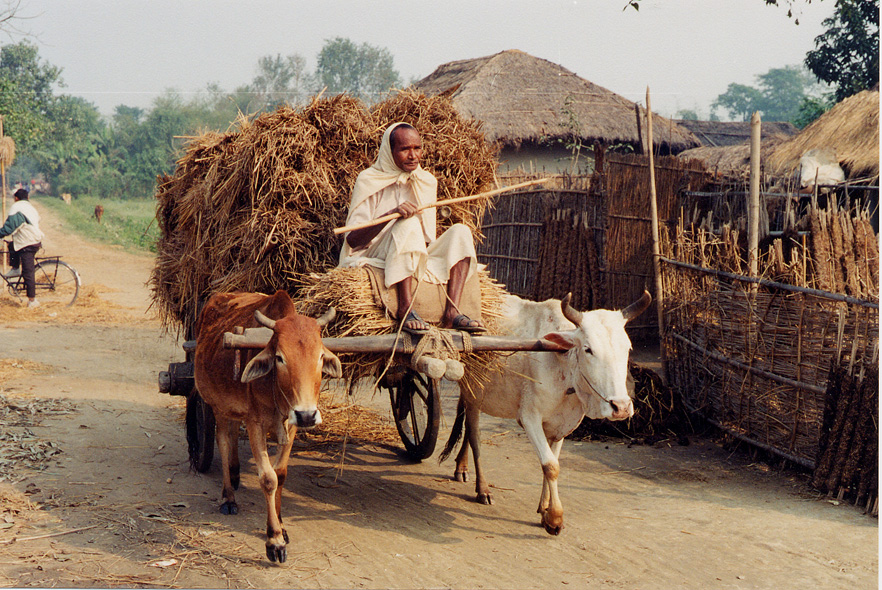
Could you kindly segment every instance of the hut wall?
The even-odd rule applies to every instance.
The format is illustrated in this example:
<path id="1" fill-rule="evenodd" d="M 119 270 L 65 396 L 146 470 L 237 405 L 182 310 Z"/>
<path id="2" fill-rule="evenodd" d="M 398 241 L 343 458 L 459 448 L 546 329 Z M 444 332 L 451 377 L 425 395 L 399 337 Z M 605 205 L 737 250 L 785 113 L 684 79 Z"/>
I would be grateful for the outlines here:
<path id="1" fill-rule="evenodd" d="M 518 147 L 510 146 L 504 146 L 499 153 L 499 172 L 507 175 L 514 174 L 538 173 L 545 174 L 589 173 L 594 171 L 593 153 L 588 149 L 580 153 L 574 164 L 574 157 L 572 152 L 563 145 L 552 145 L 527 143 Z"/>

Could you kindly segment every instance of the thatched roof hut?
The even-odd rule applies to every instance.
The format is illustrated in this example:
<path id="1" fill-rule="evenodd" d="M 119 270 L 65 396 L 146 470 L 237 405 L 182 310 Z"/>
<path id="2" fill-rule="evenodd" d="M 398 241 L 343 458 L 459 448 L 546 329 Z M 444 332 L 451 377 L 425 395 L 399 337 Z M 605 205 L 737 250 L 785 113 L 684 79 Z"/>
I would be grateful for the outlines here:
<path id="1" fill-rule="evenodd" d="M 779 145 L 771 155 L 768 162 L 770 171 L 778 175 L 787 176 L 799 167 L 800 159 L 807 151 L 814 149 L 832 149 L 848 180 L 879 178 L 879 90 L 866 90 L 843 100 L 793 138 Z"/>
<path id="2" fill-rule="evenodd" d="M 750 146 L 749 141 L 735 145 L 717 146 L 704 146 L 683 151 L 676 156 L 683 159 L 701 160 L 706 166 L 708 171 L 719 177 L 734 181 L 745 181 L 749 180 L 750 156 Z M 766 136 L 765 123 L 762 128 L 763 134 L 760 153 L 761 164 L 764 168 L 768 168 L 768 159 L 775 148 L 787 139 L 784 135 L 774 135 Z"/>
<path id="3" fill-rule="evenodd" d="M 749 143 L 750 137 L 750 121 L 740 122 L 705 121 L 693 120 L 673 120 L 676 124 L 692 132 L 701 143 L 701 147 L 714 147 L 735 146 L 745 143 Z M 789 122 L 770 122 L 762 121 L 762 133 L 764 138 L 778 137 L 789 138 L 799 133 L 799 129 Z"/>
<path id="4" fill-rule="evenodd" d="M 483 134 L 490 141 L 498 142 L 503 149 L 501 160 L 506 159 L 506 148 L 516 150 L 523 147 L 546 147 L 578 138 L 584 146 L 598 142 L 608 145 L 622 144 L 641 145 L 634 103 L 577 75 L 561 66 L 517 50 L 508 50 L 490 56 L 447 63 L 440 66 L 430 75 L 414 85 L 415 89 L 428 95 L 448 94 L 460 114 L 481 121 Z M 691 133 L 667 119 L 653 115 L 653 135 L 657 148 L 663 153 L 676 153 L 701 144 Z"/>

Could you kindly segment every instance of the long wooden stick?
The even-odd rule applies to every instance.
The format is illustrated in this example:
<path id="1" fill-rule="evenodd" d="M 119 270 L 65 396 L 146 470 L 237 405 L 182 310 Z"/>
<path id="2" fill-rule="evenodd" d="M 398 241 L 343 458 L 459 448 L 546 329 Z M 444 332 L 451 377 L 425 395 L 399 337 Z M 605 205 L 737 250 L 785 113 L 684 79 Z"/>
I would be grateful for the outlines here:
<path id="1" fill-rule="evenodd" d="M 530 186 L 547 182 L 550 178 L 544 178 L 525 182 L 514 185 L 477 194 L 449 199 L 420 206 L 417 211 L 421 211 L 425 209 L 447 205 L 479 199 Z M 342 227 L 334 229 L 333 232 L 336 235 L 355 230 L 374 226 L 382 224 L 400 217 L 399 213 L 392 213 L 362 224 Z"/>
<path id="2" fill-rule="evenodd" d="M 647 85 L 646 95 L 647 139 L 650 194 L 650 208 L 652 221 L 651 225 L 653 258 L 653 266 L 655 278 L 657 314 L 658 329 L 660 340 L 660 357 L 664 382 L 669 383 L 667 372 L 664 337 L 664 301 L 663 284 L 660 267 L 660 234 L 655 171 L 654 163 L 653 126 L 649 87 Z"/>
<path id="3" fill-rule="evenodd" d="M 14 537 L 10 539 L 0 541 L 0 545 L 7 545 L 20 542 L 55 537 L 83 531 L 97 527 L 98 525 L 93 525 L 89 526 L 53 533 L 43 534 L 34 536 L 18 538 Z"/>

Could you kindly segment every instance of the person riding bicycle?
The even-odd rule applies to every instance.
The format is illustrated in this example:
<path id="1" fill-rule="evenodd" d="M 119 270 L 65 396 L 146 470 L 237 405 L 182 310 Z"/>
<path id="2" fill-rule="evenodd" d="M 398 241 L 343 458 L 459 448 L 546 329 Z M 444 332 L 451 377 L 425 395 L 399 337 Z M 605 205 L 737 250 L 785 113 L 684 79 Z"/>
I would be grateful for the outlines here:
<path id="1" fill-rule="evenodd" d="M 36 307 L 40 303 L 36 300 L 35 275 L 35 256 L 41 245 L 43 234 L 39 227 L 40 215 L 28 200 L 29 192 L 22 188 L 14 192 L 14 203 L 11 208 L 4 224 L 0 229 L 0 237 L 13 236 L 8 248 L 11 270 L 4 275 L 9 279 L 21 275 L 26 287 L 26 292 L 28 299 L 28 307 Z"/>

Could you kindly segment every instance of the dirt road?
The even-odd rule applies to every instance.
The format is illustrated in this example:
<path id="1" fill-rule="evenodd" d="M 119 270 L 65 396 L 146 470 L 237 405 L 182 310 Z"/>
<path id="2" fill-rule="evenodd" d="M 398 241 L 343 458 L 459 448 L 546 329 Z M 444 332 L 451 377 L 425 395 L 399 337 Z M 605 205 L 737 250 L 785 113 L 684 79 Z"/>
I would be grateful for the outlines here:
<path id="1" fill-rule="evenodd" d="M 700 438 L 688 446 L 629 447 L 620 441 L 564 443 L 560 488 L 566 526 L 559 537 L 546 535 L 535 512 L 541 486 L 541 468 L 517 423 L 484 418 L 484 463 L 494 490 L 493 506 L 473 502 L 473 485 L 452 482 L 453 462 L 409 464 L 386 439 L 348 441 L 344 455 L 340 444 L 318 444 L 317 437 L 296 442 L 283 501 L 283 516 L 292 541 L 285 565 L 269 564 L 264 554 L 264 510 L 246 440 L 242 440 L 243 478 L 237 517 L 219 514 L 220 480 L 217 465 L 204 476 L 189 470 L 181 399 L 157 393 L 156 374 L 171 361 L 183 360 L 177 345 L 146 312 L 151 258 L 91 244 L 68 235 L 46 211 L 47 251 L 61 254 L 81 272 L 86 288 L 82 306 L 72 311 L 18 308 L 8 295 L 0 296 L 0 495 L 0 585 L 19 587 L 456 588 L 807 588 L 876 588 L 878 572 L 878 522 L 850 506 L 833 504 L 812 494 L 799 474 L 776 471 Z M 388 401 L 363 395 L 356 401 L 377 411 L 376 422 L 389 421 Z M 446 391 L 442 441 L 451 422 L 453 388 Z"/>

